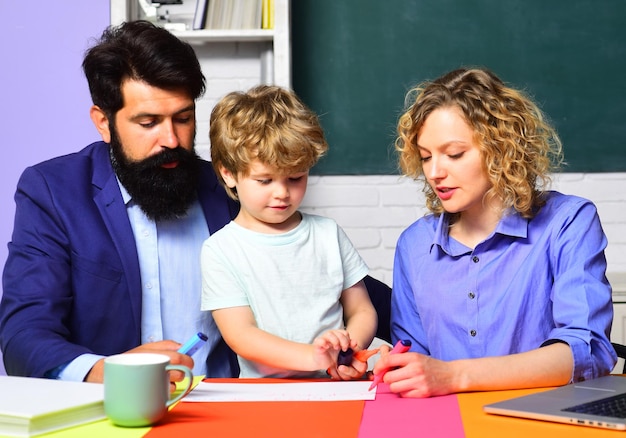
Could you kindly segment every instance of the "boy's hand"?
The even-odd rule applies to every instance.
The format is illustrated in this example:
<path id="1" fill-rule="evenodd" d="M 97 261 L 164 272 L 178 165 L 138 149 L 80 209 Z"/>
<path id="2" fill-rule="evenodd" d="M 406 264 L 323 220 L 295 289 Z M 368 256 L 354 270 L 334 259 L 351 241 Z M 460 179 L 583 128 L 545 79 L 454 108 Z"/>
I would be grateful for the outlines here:
<path id="1" fill-rule="evenodd" d="M 341 365 L 337 366 L 334 370 L 331 369 L 329 373 L 333 379 L 346 380 L 356 380 L 361 378 L 366 373 L 368 364 L 367 365 L 367 361 L 363 362 L 353 357 L 351 363 L 348 365 Z"/>
<path id="2" fill-rule="evenodd" d="M 350 340 L 349 335 L 346 330 L 329 330 L 318 337 L 313 341 L 314 351 L 314 360 L 321 370 L 322 369 L 337 368 L 337 358 L 340 351 L 352 348 L 356 348 L 356 342 Z"/>
<path id="3" fill-rule="evenodd" d="M 327 371 L 330 376 L 335 379 L 348 380 L 354 380 L 363 378 L 367 371 L 368 363 L 368 359 L 379 352 L 378 347 L 377 349 L 367 350 L 359 350 L 355 352 L 350 349 L 350 354 L 346 354 L 346 352 L 340 352 L 338 358 L 338 367 L 334 370 L 329 368 Z"/>

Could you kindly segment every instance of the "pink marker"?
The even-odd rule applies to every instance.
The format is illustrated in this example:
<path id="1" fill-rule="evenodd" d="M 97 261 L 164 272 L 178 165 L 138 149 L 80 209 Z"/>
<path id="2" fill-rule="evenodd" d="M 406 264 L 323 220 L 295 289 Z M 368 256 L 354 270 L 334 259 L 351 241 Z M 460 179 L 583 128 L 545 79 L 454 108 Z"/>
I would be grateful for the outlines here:
<path id="1" fill-rule="evenodd" d="M 410 340 L 399 340 L 390 352 L 389 354 L 403 353 L 409 350 L 412 344 Z M 368 390 L 371 390 L 377 386 L 383 379 L 386 371 L 384 371 L 375 375 L 372 383 Z"/>

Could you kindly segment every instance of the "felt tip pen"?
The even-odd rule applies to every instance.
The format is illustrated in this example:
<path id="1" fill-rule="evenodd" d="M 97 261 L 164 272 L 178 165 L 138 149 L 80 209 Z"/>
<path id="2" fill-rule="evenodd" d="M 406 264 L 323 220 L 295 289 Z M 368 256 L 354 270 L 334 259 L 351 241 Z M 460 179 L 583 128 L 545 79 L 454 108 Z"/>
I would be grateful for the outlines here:
<path id="1" fill-rule="evenodd" d="M 191 356 L 209 339 L 205 334 L 199 332 L 196 334 L 183 345 L 182 345 L 178 351 L 179 353 L 184 354 Z"/>
<path id="2" fill-rule="evenodd" d="M 399 340 L 390 352 L 389 354 L 403 353 L 409 350 L 412 344 L 410 340 Z M 373 381 L 368 390 L 371 390 L 377 386 L 383 379 L 386 371 L 380 373 L 375 375 Z"/>
<path id="3" fill-rule="evenodd" d="M 352 362 L 354 355 L 354 351 L 350 348 L 349 348 L 345 351 L 340 351 L 338 354 L 337 364 L 338 366 L 342 365 L 349 366 L 353 363 Z"/>

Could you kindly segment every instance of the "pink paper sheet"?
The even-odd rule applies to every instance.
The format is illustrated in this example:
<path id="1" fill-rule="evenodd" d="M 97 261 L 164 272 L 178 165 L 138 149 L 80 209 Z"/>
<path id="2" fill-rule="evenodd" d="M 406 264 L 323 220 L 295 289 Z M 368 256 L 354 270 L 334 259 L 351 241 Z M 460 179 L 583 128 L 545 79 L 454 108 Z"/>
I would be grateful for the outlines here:
<path id="1" fill-rule="evenodd" d="M 402 398 L 390 392 L 388 385 L 382 383 L 377 386 L 376 402 L 366 400 L 359 432 L 358 438 L 381 438 L 399 436 L 410 436 L 406 433 L 414 430 L 415 436 L 432 437 L 438 436 L 447 438 L 465 437 L 457 396 L 453 395 L 421 399 Z"/>

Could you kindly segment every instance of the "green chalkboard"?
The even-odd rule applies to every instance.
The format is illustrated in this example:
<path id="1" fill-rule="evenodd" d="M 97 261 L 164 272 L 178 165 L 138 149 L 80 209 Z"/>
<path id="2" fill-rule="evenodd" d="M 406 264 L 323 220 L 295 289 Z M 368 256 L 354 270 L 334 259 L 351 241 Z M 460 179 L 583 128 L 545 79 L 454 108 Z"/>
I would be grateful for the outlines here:
<path id="1" fill-rule="evenodd" d="M 315 174 L 397 174 L 396 156 L 393 147 L 396 121 L 402 109 L 406 91 L 420 81 L 435 78 L 448 71 L 463 66 L 483 66 L 492 70 L 510 85 L 523 89 L 534 98 L 556 127 L 563 141 L 568 172 L 603 172 L 626 171 L 626 0 L 293 0 L 292 5 L 293 88 L 309 106 L 319 114 L 330 144 L 329 154 L 313 169 Z"/>

